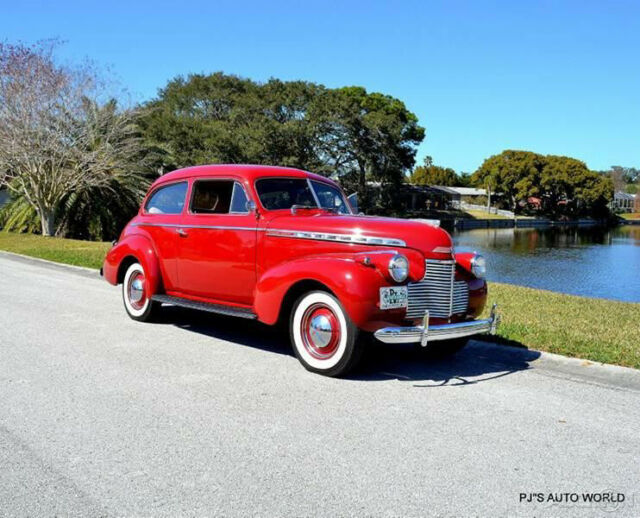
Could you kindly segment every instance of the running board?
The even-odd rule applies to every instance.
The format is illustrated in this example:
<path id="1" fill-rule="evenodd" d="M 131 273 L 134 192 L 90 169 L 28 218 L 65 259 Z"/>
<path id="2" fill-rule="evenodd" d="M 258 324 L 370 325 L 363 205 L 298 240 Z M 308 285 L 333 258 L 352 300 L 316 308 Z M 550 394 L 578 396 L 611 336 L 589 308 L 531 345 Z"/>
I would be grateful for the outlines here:
<path id="1" fill-rule="evenodd" d="M 156 294 L 151 297 L 152 301 L 203 311 L 248 319 L 256 319 L 258 316 L 249 309 L 241 308 L 219 304 L 215 304 L 197 301 L 161 294 Z"/>

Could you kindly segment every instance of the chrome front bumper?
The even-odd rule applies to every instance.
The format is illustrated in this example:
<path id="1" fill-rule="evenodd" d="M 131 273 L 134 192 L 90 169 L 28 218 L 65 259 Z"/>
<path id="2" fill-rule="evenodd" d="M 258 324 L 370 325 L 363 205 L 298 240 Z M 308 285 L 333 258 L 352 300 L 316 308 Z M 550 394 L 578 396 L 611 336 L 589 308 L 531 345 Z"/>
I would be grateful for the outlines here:
<path id="1" fill-rule="evenodd" d="M 400 343 L 420 343 L 425 346 L 431 341 L 447 340 L 465 337 L 480 334 L 495 334 L 500 320 L 497 310 L 497 304 L 493 304 L 489 319 L 477 320 L 457 323 L 428 326 L 429 315 L 427 311 L 423 318 L 423 325 L 418 326 L 400 327 L 389 327 L 383 328 L 375 332 L 374 335 L 377 339 L 385 343 L 397 344 Z"/>

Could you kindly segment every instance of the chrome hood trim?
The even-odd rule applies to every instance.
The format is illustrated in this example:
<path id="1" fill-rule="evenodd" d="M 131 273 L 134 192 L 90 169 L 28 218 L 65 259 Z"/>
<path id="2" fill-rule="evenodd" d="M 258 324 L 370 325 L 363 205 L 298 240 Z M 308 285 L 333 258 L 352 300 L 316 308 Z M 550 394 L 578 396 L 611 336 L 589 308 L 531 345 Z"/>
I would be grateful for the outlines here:
<path id="1" fill-rule="evenodd" d="M 272 237 L 279 237 L 327 241 L 346 243 L 352 243 L 370 245 L 380 245 L 387 246 L 406 247 L 405 241 L 397 238 L 368 236 L 363 234 L 351 233 L 336 233 L 314 232 L 297 230 L 281 229 L 266 229 L 266 235 Z"/>

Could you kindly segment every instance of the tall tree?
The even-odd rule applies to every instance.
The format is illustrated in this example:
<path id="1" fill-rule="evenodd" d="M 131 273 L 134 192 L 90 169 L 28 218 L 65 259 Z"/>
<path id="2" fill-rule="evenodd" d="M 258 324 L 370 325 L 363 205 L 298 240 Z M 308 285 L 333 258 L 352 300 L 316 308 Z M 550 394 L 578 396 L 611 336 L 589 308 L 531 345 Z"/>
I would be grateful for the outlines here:
<path id="1" fill-rule="evenodd" d="M 70 194 L 84 189 L 108 187 L 111 178 L 108 171 L 118 167 L 138 152 L 139 145 L 131 112 L 111 110 L 96 112 L 96 102 L 91 100 L 98 95 L 98 76 L 88 67 L 71 67 L 58 64 L 54 58 L 55 42 L 43 42 L 33 46 L 0 44 L 0 184 L 16 196 L 22 197 L 38 212 L 43 235 L 54 235 L 56 212 L 63 199 Z"/>
<path id="2" fill-rule="evenodd" d="M 417 185 L 429 185 L 452 186 L 460 186 L 464 184 L 465 180 L 452 169 L 434 165 L 431 156 L 426 156 L 424 162 L 424 164 L 415 168 L 410 178 L 410 183 Z"/>
<path id="3" fill-rule="evenodd" d="M 164 169 L 169 170 L 190 165 L 210 163 L 241 163 L 274 164 L 313 169 L 318 166 L 307 116 L 309 103 L 322 87 L 301 81 L 285 82 L 273 79 L 265 84 L 259 84 L 247 79 L 219 72 L 211 75 L 191 75 L 186 78 L 179 77 L 172 80 L 160 92 L 158 98 L 149 103 L 141 123 L 148 143 L 165 151 Z"/>
<path id="4" fill-rule="evenodd" d="M 602 173 L 610 177 L 613 183 L 615 191 L 621 191 L 635 194 L 638 190 L 638 185 L 640 185 L 640 169 L 632 167 L 612 166 L 608 171 L 602 171 Z"/>
<path id="5" fill-rule="evenodd" d="M 515 151 L 507 150 L 500 154 L 488 158 L 474 174 L 473 179 L 476 185 L 490 187 L 493 192 L 500 192 L 507 195 L 512 209 L 517 210 L 531 195 L 541 198 L 544 211 L 553 216 L 564 214 L 590 214 L 600 217 L 606 214 L 606 205 L 613 197 L 613 183 L 606 176 L 589 170 L 585 163 L 570 157 L 550 155 L 546 156 L 526 151 Z"/>
<path id="6" fill-rule="evenodd" d="M 417 145 L 424 139 L 425 129 L 418 124 L 417 117 L 398 99 L 378 93 L 369 93 L 362 87 L 345 87 L 323 92 L 315 98 L 310 110 L 312 123 L 316 127 L 315 135 L 320 159 L 341 178 L 344 186 L 358 190 L 360 206 L 366 209 L 371 208 L 374 202 L 369 195 L 367 181 L 379 182 L 382 186 L 379 207 L 392 203 L 397 187 L 414 164 Z"/>
<path id="7" fill-rule="evenodd" d="M 512 210 L 518 210 L 519 202 L 531 196 L 536 196 L 540 194 L 540 176 L 543 166 L 543 157 L 539 154 L 527 151 L 506 150 L 499 155 L 495 155 L 485 160 L 479 169 L 472 176 L 473 183 L 483 188 L 491 188 L 492 192 L 501 192 L 506 195 Z"/>
<path id="8" fill-rule="evenodd" d="M 121 230 L 137 211 L 140 203 L 151 181 L 155 157 L 152 150 L 142 149 L 140 152 L 126 156 L 120 161 L 104 169 L 104 175 L 109 179 L 101 185 L 85 187 L 67 192 L 58 205 L 55 214 L 55 233 L 70 237 L 83 239 L 110 240 L 116 238 Z M 40 218 L 37 212 L 27 201 L 25 196 L 14 193 L 9 203 L 0 209 L 0 225 L 7 230 L 34 232 L 41 228 Z M 104 127 L 113 117 L 117 116 L 117 102 L 110 101 L 103 105 L 87 101 L 87 117 L 94 130 L 94 147 L 99 146 L 105 132 Z M 129 138 L 127 134 L 122 138 Z"/>
<path id="9" fill-rule="evenodd" d="M 218 72 L 210 75 L 196 75 L 172 80 L 147 107 L 142 126 L 148 143 L 166 151 L 164 170 L 189 165 L 208 163 L 250 163 L 292 166 L 342 178 L 347 188 L 356 188 L 362 196 L 366 194 L 366 180 L 379 181 L 386 185 L 399 182 L 414 163 L 415 149 L 424 137 L 424 130 L 418 125 L 416 117 L 398 99 L 377 93 L 367 93 L 364 88 L 355 87 L 328 89 L 320 85 L 299 81 L 286 82 L 273 79 L 264 84 Z M 362 197 L 362 205 L 367 208 L 367 198 Z"/>

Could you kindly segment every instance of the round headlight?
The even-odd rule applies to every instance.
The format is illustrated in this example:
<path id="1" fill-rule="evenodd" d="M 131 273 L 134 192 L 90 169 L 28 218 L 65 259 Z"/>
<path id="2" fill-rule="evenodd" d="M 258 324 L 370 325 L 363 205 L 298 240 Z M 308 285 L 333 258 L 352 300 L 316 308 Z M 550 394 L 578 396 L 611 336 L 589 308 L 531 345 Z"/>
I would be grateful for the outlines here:
<path id="1" fill-rule="evenodd" d="M 480 255 L 475 255 L 471 260 L 471 268 L 472 272 L 476 277 L 480 278 L 484 278 L 486 273 L 486 261 L 484 257 Z"/>
<path id="2" fill-rule="evenodd" d="M 409 265 L 408 261 L 406 257 L 400 254 L 397 254 L 390 260 L 388 269 L 390 274 L 394 281 L 400 283 L 407 279 L 408 275 Z"/>

